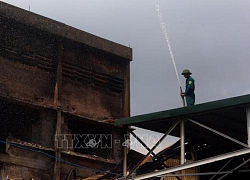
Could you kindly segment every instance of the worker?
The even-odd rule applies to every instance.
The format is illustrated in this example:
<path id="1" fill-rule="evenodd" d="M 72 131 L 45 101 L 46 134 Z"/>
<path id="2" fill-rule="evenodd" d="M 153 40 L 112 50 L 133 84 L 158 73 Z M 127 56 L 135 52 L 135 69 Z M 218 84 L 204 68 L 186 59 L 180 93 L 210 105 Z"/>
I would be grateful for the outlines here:
<path id="1" fill-rule="evenodd" d="M 181 97 L 184 98 L 185 96 L 186 100 L 186 104 L 187 106 L 194 105 L 195 103 L 195 92 L 194 94 L 195 88 L 195 82 L 193 78 L 191 76 L 192 73 L 188 69 L 184 69 L 182 72 L 182 74 L 186 79 L 186 81 L 185 92 L 181 92 Z"/>

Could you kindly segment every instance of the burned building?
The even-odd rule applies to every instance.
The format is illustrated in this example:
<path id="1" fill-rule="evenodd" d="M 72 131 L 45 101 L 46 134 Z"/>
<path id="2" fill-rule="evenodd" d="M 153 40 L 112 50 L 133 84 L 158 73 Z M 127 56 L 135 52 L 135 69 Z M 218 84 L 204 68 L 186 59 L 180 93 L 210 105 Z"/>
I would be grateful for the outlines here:
<path id="1" fill-rule="evenodd" d="M 107 170 L 111 171 L 121 163 L 124 151 L 122 143 L 126 129 L 112 125 L 115 119 L 130 116 L 130 63 L 132 59 L 132 49 L 127 47 L 96 36 L 53 20 L 2 2 L 0 2 L 0 110 L 0 179 L 33 179 L 38 180 L 67 179 L 73 170 L 79 180 L 97 174 L 107 173 Z"/>

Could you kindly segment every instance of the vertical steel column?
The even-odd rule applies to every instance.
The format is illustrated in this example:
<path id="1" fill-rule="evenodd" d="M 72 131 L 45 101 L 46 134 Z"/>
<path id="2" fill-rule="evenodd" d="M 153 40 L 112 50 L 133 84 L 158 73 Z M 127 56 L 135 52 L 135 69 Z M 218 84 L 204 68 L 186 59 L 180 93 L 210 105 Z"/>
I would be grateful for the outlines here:
<path id="1" fill-rule="evenodd" d="M 181 148 L 180 149 L 181 159 L 180 164 L 184 164 L 185 162 L 185 120 L 183 119 L 181 119 L 180 124 L 180 144 Z M 185 174 L 184 169 L 183 171 L 182 169 L 181 174 Z M 180 177 L 183 179 L 181 180 L 185 180 L 185 176 Z"/>
<path id="2" fill-rule="evenodd" d="M 123 166 L 123 175 L 125 178 L 128 174 L 127 167 L 128 169 L 127 164 L 127 155 L 129 151 L 129 147 L 128 144 L 125 143 L 124 145 L 124 151 Z M 130 135 L 129 134 L 129 128 L 131 127 L 127 127 L 126 130 L 126 134 Z M 128 140 L 129 140 L 129 146 L 130 144 L 130 138 L 129 136 L 127 140 L 125 137 L 125 142 Z"/>
<path id="3" fill-rule="evenodd" d="M 180 164 L 184 164 L 185 162 L 185 121 L 186 120 L 182 119 L 180 121 L 180 141 L 181 151 L 180 149 L 181 160 Z M 182 96 L 183 107 L 186 107 L 185 100 L 184 96 L 183 98 Z M 180 90 L 182 94 L 183 92 L 181 86 L 180 85 Z M 182 169 L 181 174 L 184 174 L 184 172 Z M 182 179 L 185 180 L 185 178 L 183 175 Z"/>
<path id="4" fill-rule="evenodd" d="M 185 120 L 183 119 L 181 119 L 180 124 L 180 139 L 181 153 L 180 151 L 181 155 L 181 164 L 184 164 L 185 162 Z"/>
<path id="5" fill-rule="evenodd" d="M 248 142 L 248 147 L 250 147 L 250 106 L 249 104 L 246 108 L 246 115 L 247 125 L 247 129 L 248 141 L 247 144 Z"/>
<path id="6" fill-rule="evenodd" d="M 127 148 L 128 150 L 127 146 L 124 146 L 124 152 L 123 165 L 123 176 L 126 177 L 127 175 Z"/>

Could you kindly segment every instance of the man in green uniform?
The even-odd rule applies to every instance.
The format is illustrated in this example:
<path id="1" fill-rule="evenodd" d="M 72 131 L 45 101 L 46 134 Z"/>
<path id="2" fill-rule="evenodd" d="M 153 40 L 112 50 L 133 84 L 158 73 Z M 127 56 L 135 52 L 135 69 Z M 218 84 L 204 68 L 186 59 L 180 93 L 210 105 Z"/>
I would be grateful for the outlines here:
<path id="1" fill-rule="evenodd" d="M 194 79 L 189 75 L 193 74 L 187 69 L 184 69 L 182 73 L 182 74 L 186 79 L 186 81 L 185 92 L 181 92 L 181 96 L 183 99 L 185 95 L 186 99 L 186 102 L 187 106 L 194 105 L 195 103 L 195 92 L 194 94 L 195 87 L 195 83 Z"/>

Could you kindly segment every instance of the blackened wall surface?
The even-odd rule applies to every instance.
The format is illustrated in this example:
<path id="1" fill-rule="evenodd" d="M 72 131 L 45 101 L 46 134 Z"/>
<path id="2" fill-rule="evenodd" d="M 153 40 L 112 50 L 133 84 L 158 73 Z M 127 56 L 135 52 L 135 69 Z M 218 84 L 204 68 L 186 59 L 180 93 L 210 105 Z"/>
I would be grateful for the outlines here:
<path id="1" fill-rule="evenodd" d="M 55 141 L 56 133 L 68 133 L 67 138 L 74 138 L 73 133 L 82 134 L 88 133 L 109 134 L 117 138 L 122 138 L 125 130 L 113 126 L 112 122 L 117 118 L 130 116 L 129 91 L 129 68 L 132 57 L 132 49 L 90 34 L 53 20 L 15 7 L 0 1 L 0 107 L 0 137 L 1 141 L 0 152 L 1 177 L 25 178 L 46 179 L 66 177 L 72 166 L 67 164 L 58 165 L 52 157 L 59 157 L 66 158 L 68 162 L 79 164 L 95 169 L 96 168 L 109 170 L 122 160 L 123 148 L 121 144 L 113 144 L 114 139 L 110 140 L 111 149 L 77 150 L 73 147 L 60 149 L 56 145 Z M 78 168 L 77 172 L 81 177 L 93 175 L 94 171 Z M 10 145 L 7 141 L 13 142 L 19 146 Z"/>

